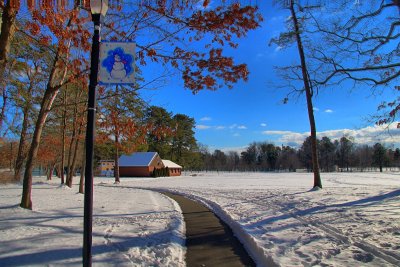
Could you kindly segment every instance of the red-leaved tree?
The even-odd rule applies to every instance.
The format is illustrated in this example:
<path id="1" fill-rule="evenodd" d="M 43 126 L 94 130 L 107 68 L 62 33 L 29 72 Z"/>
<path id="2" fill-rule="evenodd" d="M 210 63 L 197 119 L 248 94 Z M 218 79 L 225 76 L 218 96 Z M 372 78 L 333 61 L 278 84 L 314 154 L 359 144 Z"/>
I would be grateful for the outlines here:
<path id="1" fill-rule="evenodd" d="M 35 125 L 26 163 L 23 184 L 23 192 L 20 207 L 32 209 L 31 193 L 32 181 L 32 172 L 34 164 L 38 151 L 42 132 L 47 118 L 61 87 L 71 81 L 86 83 L 86 78 L 82 74 L 82 69 L 87 61 L 75 54 L 70 54 L 74 47 L 88 52 L 90 46 L 88 42 L 89 33 L 84 27 L 87 19 L 80 17 L 80 10 L 78 6 L 72 10 L 60 9 L 57 10 L 50 6 L 45 6 L 40 9 L 31 11 L 33 20 L 26 23 L 26 27 L 33 41 L 41 42 L 43 45 L 48 44 L 53 54 L 52 62 L 48 65 L 48 79 L 44 93 L 41 100 L 40 108 Z M 50 45 L 52 38 L 57 40 L 56 44 Z"/>

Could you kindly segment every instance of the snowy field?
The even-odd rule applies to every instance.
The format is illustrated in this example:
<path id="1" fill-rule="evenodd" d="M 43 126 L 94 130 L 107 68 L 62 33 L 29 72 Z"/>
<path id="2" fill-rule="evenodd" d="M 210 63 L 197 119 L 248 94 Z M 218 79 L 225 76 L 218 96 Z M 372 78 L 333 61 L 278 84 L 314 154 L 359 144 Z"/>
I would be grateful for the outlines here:
<path id="1" fill-rule="evenodd" d="M 95 199 L 93 233 L 93 266 L 185 266 L 184 232 L 185 228 L 180 210 L 175 202 L 156 192 L 161 191 L 175 192 L 204 203 L 229 224 L 259 266 L 400 266 L 400 173 L 322 173 L 324 190 L 310 191 L 312 184 L 312 173 L 188 173 L 180 177 L 156 178 L 123 178 L 120 185 L 114 185 L 112 178 L 96 178 L 95 183 Z M 59 179 L 49 183 L 43 180 L 36 181 L 33 188 L 33 212 L 18 208 L 22 186 L 10 185 L 0 187 L 0 266 L 81 266 L 83 196 L 76 193 L 78 188 L 67 189 L 58 185 Z"/>
<path id="2" fill-rule="evenodd" d="M 96 180 L 100 185 L 94 186 L 93 251 L 93 266 L 185 266 L 184 257 L 184 234 L 185 228 L 180 208 L 170 199 L 160 194 L 149 191 L 120 187 L 109 188 L 101 186 L 101 180 Z M 49 183 L 43 179 L 33 184 L 33 211 L 19 208 L 19 204 L 22 187 L 13 185 L 0 186 L 0 266 L 82 266 L 83 220 L 83 195 L 78 193 L 78 184 L 71 189 L 58 184 L 59 178 Z"/>

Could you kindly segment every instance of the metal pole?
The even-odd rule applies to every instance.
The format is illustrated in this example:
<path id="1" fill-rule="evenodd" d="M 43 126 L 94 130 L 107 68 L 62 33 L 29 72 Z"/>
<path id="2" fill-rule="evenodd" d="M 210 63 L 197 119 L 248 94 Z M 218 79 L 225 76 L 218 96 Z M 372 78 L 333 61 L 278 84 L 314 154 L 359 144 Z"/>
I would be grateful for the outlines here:
<path id="1" fill-rule="evenodd" d="M 91 55 L 91 63 L 89 87 L 87 120 L 86 139 L 86 153 L 85 176 L 84 214 L 84 222 L 83 245 L 83 251 L 82 255 L 83 259 L 83 266 L 88 267 L 92 266 L 92 228 L 93 206 L 93 154 L 94 142 L 95 124 L 96 90 L 98 73 L 99 59 L 100 29 L 100 14 L 92 14 L 92 20 L 94 24 L 94 31 Z"/>

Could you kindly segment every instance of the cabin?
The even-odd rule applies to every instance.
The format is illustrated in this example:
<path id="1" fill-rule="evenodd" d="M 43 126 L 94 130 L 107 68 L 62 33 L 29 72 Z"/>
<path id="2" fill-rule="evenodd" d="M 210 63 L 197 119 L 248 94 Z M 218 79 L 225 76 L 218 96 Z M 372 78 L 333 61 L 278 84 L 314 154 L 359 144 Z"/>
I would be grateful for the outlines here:
<path id="1" fill-rule="evenodd" d="M 168 175 L 171 176 L 180 176 L 182 171 L 182 166 L 179 165 L 169 160 L 162 160 L 163 163 L 166 169 L 167 167 L 168 171 Z"/>
<path id="2" fill-rule="evenodd" d="M 157 152 L 136 152 L 130 155 L 124 155 L 119 158 L 119 173 L 121 177 L 151 177 L 155 169 L 161 169 L 165 167 L 161 158 Z"/>

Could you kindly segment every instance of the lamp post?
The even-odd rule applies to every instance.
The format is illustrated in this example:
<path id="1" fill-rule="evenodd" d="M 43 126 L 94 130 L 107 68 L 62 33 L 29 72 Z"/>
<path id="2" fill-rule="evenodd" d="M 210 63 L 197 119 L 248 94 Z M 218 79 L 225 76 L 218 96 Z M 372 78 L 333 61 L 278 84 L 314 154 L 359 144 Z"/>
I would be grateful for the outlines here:
<path id="1" fill-rule="evenodd" d="M 92 266 L 92 228 L 93 206 L 93 153 L 94 143 L 96 103 L 96 89 L 98 76 L 100 39 L 100 31 L 101 21 L 106 14 L 108 7 L 108 0 L 90 0 L 90 6 L 92 18 L 94 25 L 94 31 L 92 44 L 91 57 L 90 79 L 89 84 L 88 107 L 87 116 L 86 143 L 86 155 L 85 178 L 84 212 L 83 252 L 82 250 L 83 266 Z"/>

